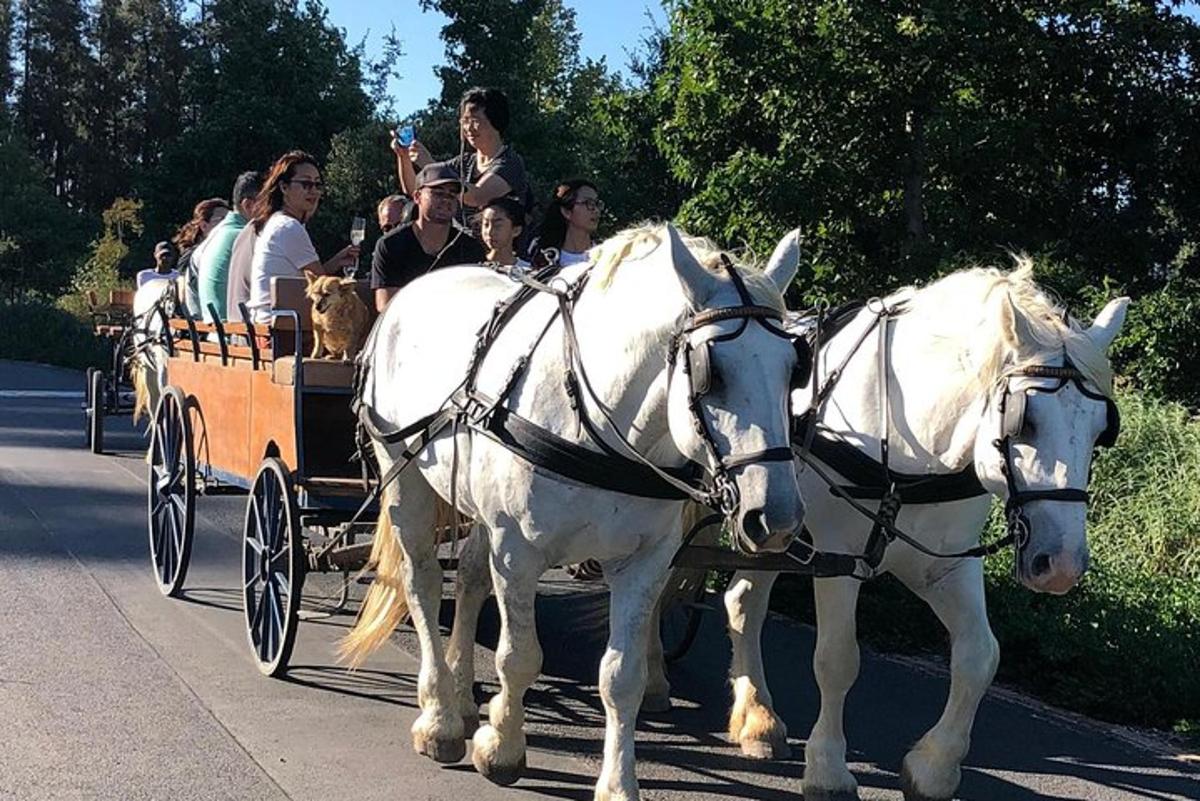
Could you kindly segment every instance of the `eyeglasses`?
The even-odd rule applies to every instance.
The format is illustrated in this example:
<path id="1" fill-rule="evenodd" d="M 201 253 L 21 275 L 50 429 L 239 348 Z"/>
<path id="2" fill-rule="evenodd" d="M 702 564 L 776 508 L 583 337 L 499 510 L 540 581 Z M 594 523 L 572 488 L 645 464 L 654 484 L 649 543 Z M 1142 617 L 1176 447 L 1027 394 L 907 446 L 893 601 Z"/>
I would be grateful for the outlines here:
<path id="1" fill-rule="evenodd" d="M 602 200 L 589 198 L 590 199 L 574 201 L 573 206 L 583 205 L 590 211 L 596 211 L 603 212 L 606 207 Z"/>
<path id="2" fill-rule="evenodd" d="M 297 184 L 302 187 L 305 191 L 310 192 L 315 191 L 319 193 L 323 192 L 324 186 L 323 182 L 303 179 L 291 179 L 288 183 L 293 184 Z"/>

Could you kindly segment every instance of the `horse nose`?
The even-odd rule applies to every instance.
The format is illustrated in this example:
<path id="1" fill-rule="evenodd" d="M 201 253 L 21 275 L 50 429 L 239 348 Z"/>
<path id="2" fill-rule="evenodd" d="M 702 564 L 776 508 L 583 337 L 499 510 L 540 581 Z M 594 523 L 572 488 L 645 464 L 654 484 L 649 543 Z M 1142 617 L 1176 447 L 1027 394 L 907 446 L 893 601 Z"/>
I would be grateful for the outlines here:
<path id="1" fill-rule="evenodd" d="M 1037 591 L 1058 594 L 1066 593 L 1077 584 L 1088 567 L 1089 558 L 1086 552 L 1078 556 L 1062 551 L 1053 552 L 1043 551 L 1035 554 L 1029 559 L 1028 586 Z"/>
<path id="2" fill-rule="evenodd" d="M 753 508 L 745 511 L 739 516 L 738 525 L 748 549 L 753 552 L 777 552 L 785 550 L 792 538 L 795 526 L 772 527 L 769 523 L 763 508 Z"/>

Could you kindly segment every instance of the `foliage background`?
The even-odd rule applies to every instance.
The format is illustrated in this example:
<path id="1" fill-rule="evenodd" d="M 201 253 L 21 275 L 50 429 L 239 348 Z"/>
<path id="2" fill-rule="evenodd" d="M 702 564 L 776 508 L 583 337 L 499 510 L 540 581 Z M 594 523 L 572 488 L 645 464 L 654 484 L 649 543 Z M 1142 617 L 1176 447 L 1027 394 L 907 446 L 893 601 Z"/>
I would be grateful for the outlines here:
<path id="1" fill-rule="evenodd" d="M 990 610 L 1005 648 L 1004 675 L 1096 715 L 1168 726 L 1200 718 L 1196 689 L 1181 684 L 1197 664 L 1198 434 L 1189 412 L 1200 406 L 1200 190 L 1199 27 L 1171 0 L 806 0 L 667 0 L 669 25 L 644 41 L 626 75 L 580 56 L 574 13 L 559 0 L 421 0 L 447 17 L 442 92 L 415 120 L 426 144 L 441 157 L 457 152 L 456 105 L 464 87 L 498 85 L 510 96 L 515 118 L 508 138 L 524 157 L 539 198 L 561 177 L 591 177 L 609 205 L 607 231 L 646 218 L 670 218 L 747 256 L 765 255 L 782 232 L 800 225 L 805 250 L 793 302 L 838 301 L 930 279 L 970 262 L 1002 260 L 1009 249 L 1033 254 L 1042 279 L 1083 318 L 1119 292 L 1135 299 L 1113 357 L 1122 377 L 1127 425 L 1119 447 L 1097 463 L 1092 529 L 1096 565 L 1080 591 L 1061 599 L 1035 598 L 1013 586 L 999 561 L 989 569 Z M 404 44 L 394 33 L 375 62 L 333 25 L 318 0 L 0 0 L 0 357 L 88 364 L 81 292 L 127 283 L 203 197 L 227 195 L 238 172 L 265 167 L 287 148 L 305 148 L 323 162 L 327 193 L 310 229 L 321 254 L 345 244 L 347 221 L 396 187 L 386 132 L 395 116 L 385 89 Z M 901 602 L 885 582 L 864 597 L 865 628 L 883 643 L 929 643 L 930 619 L 913 609 L 919 628 L 895 633 L 886 610 Z M 784 593 L 780 602 L 804 606 L 806 593 Z"/>

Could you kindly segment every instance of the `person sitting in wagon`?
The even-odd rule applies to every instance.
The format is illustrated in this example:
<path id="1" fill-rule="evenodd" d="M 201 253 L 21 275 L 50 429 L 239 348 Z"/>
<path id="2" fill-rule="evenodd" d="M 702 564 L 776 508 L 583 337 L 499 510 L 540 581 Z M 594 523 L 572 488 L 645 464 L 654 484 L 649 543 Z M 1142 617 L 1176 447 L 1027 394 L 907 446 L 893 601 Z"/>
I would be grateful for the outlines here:
<path id="1" fill-rule="evenodd" d="M 255 236 L 250 278 L 250 298 L 247 306 L 255 323 L 269 323 L 271 319 L 271 278 L 300 276 L 307 271 L 319 274 L 336 274 L 346 265 L 354 263 L 359 251 L 356 245 L 346 246 L 325 263 L 321 262 L 305 227 L 318 208 L 323 189 L 320 172 L 314 157 L 302 151 L 294 150 L 279 158 L 271 168 L 255 201 L 252 224 Z"/>
<path id="2" fill-rule="evenodd" d="M 500 89 L 474 87 L 467 90 L 460 100 L 459 109 L 460 136 L 465 152 L 446 161 L 462 178 L 460 198 L 465 213 L 463 221 L 496 197 L 511 196 L 521 204 L 527 216 L 533 205 L 533 197 L 524 161 L 502 138 L 510 122 L 510 109 L 507 97 Z M 418 188 L 417 171 L 435 160 L 419 139 L 407 147 L 403 146 L 393 131 L 392 148 L 397 160 L 397 171 L 402 191 L 414 196 Z"/>
<path id="3" fill-rule="evenodd" d="M 136 274 L 136 282 L 138 289 L 150 280 L 159 278 L 178 279 L 180 273 L 175 269 L 176 255 L 174 244 L 166 239 L 157 243 L 154 250 L 155 267 L 141 270 Z"/>
<path id="4" fill-rule="evenodd" d="M 372 260 L 371 287 L 374 293 L 376 309 L 382 312 L 393 295 L 407 283 L 436 268 L 459 264 L 483 263 L 485 256 L 483 247 L 470 233 L 455 221 L 462 184 L 458 174 L 448 163 L 436 163 L 426 166 L 416 177 L 416 217 L 412 223 L 398 226 L 377 241 Z"/>

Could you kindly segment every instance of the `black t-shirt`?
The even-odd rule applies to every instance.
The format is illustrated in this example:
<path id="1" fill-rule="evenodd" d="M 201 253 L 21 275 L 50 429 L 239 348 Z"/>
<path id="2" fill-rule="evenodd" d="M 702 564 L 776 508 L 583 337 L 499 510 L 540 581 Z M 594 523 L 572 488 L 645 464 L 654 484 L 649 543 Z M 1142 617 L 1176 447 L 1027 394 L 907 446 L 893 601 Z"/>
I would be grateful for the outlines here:
<path id="1" fill-rule="evenodd" d="M 411 223 L 395 228 L 377 241 L 372 259 L 371 288 L 400 288 L 415 279 L 434 269 L 453 265 L 482 263 L 486 255 L 481 243 L 464 230 L 456 226 L 451 226 L 447 244 L 436 254 L 426 253 L 416 236 Z"/>

